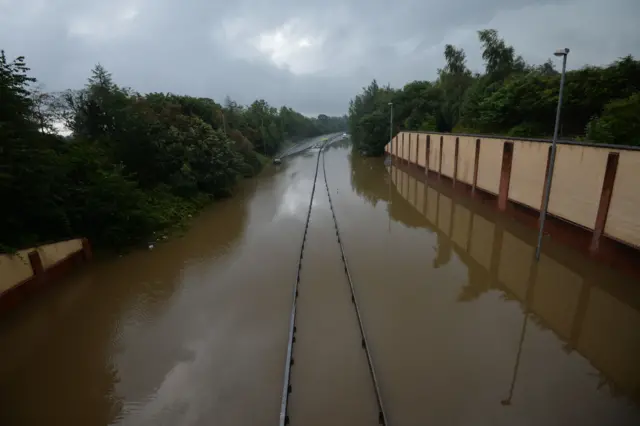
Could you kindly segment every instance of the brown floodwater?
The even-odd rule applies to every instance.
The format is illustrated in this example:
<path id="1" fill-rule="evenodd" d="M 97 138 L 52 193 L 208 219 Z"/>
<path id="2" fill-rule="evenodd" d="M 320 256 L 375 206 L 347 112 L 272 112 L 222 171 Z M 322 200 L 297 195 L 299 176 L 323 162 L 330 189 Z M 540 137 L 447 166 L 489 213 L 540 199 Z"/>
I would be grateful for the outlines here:
<path id="1" fill-rule="evenodd" d="M 420 173 L 353 155 L 347 143 L 337 143 L 325 152 L 327 178 L 390 425 L 640 425 L 640 283 L 547 240 L 540 262 L 533 261 L 536 232 L 438 184 L 424 185 Z M 233 198 L 219 202 L 198 216 L 185 233 L 151 249 L 95 261 L 0 318 L 0 426 L 46 425 L 274 425 L 278 423 L 293 285 L 315 169 L 317 150 L 308 150 L 266 170 L 259 178 L 242 182 Z M 335 234 L 321 167 L 301 273 L 289 412 L 292 425 L 377 425 L 375 398 Z"/>

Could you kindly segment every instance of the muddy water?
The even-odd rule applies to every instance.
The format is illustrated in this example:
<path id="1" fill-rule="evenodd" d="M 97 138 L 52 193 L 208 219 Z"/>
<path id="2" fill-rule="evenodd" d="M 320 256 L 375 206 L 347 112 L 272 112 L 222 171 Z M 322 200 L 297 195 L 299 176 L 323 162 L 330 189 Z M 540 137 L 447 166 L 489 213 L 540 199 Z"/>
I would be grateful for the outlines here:
<path id="1" fill-rule="evenodd" d="M 328 424 L 339 425 L 377 425 L 377 414 L 372 384 L 366 360 L 366 355 L 362 348 L 356 313 L 352 304 L 348 281 L 344 270 L 329 204 L 328 195 L 324 185 L 324 173 L 320 165 L 316 190 L 302 266 L 297 309 L 297 327 L 291 385 L 294 391 L 291 396 L 289 413 L 292 425 L 323 426 Z"/>
<path id="2" fill-rule="evenodd" d="M 640 284 L 588 261 L 580 255 L 548 243 L 539 264 L 532 261 L 536 233 L 444 188 L 424 186 L 417 173 L 394 167 L 386 169 L 381 160 L 352 157 L 346 144 L 337 144 L 326 152 L 327 174 L 390 425 L 508 425 L 640 425 Z M 308 151 L 242 185 L 237 194 L 200 215 L 185 235 L 146 251 L 95 262 L 0 320 L 0 425 L 275 425 L 278 420 L 292 286 L 314 172 L 316 152 Z M 341 265 L 323 185 L 316 192 L 301 284 L 290 412 L 293 425 L 329 424 L 376 425 L 375 401 Z"/>

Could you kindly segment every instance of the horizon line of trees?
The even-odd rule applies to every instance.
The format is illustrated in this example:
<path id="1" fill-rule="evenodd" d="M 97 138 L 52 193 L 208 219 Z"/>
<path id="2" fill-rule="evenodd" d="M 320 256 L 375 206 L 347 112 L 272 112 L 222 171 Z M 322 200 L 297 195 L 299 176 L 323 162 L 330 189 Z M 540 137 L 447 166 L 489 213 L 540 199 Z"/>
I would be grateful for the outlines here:
<path id="1" fill-rule="evenodd" d="M 144 241 L 182 221 L 213 200 L 231 195 L 235 184 L 240 178 L 254 176 L 262 167 L 267 157 L 276 154 L 285 143 L 292 143 L 308 137 L 346 130 L 346 117 L 307 117 L 286 106 L 277 109 L 260 99 L 247 106 L 240 105 L 227 97 L 223 106 L 209 98 L 160 93 L 143 94 L 117 85 L 101 65 L 96 66 L 83 89 L 49 94 L 37 88 L 23 57 L 10 60 L 0 50 L 0 197 L 3 206 L 0 210 L 0 252 L 11 252 L 23 247 L 80 236 L 89 238 L 95 246 L 118 248 Z M 55 129 L 62 122 L 72 133 L 68 136 L 60 136 Z"/>
<path id="2" fill-rule="evenodd" d="M 389 102 L 393 102 L 393 133 L 403 130 L 496 134 L 519 137 L 547 137 L 553 134 L 560 79 L 560 75 L 551 59 L 540 65 L 530 65 L 492 29 L 478 31 L 485 68 L 484 73 L 473 73 L 467 68 L 465 51 L 447 43 L 444 52 L 445 64 L 434 81 L 412 81 L 400 89 L 380 85 L 374 80 L 350 101 L 348 117 L 350 131 L 356 148 L 367 155 L 382 155 L 390 130 L 390 109 Z M 628 145 L 640 145 L 640 72 L 640 62 L 629 55 L 603 67 L 587 66 L 577 70 L 567 71 L 563 98 L 560 137 L 611 144 Z"/>

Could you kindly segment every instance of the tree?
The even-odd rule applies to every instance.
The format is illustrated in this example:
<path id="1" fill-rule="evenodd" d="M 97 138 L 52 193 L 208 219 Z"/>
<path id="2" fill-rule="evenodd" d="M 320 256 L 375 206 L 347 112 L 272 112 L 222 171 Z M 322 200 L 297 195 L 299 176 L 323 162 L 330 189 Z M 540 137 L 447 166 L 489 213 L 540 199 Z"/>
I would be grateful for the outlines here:
<path id="1" fill-rule="evenodd" d="M 589 123 L 586 130 L 587 138 L 594 141 L 602 143 L 640 146 L 640 122 L 638 118 L 640 115 L 640 92 L 637 92 L 627 98 L 614 100 L 607 104 L 601 116 L 593 119 Z"/>
<path id="2" fill-rule="evenodd" d="M 470 71 L 466 68 L 466 55 L 463 49 L 458 49 L 450 44 L 446 44 L 444 54 L 446 62 L 446 65 L 444 69 L 439 71 L 442 73 L 446 73 L 456 75 L 460 75 L 464 74 L 471 75 Z"/>
<path id="3" fill-rule="evenodd" d="M 438 70 L 439 78 L 438 84 L 442 92 L 440 128 L 444 131 L 451 131 L 458 121 L 460 116 L 460 112 L 465 94 L 473 81 L 471 73 L 466 66 L 466 55 L 462 49 L 456 49 L 453 45 L 446 45 L 444 54 L 446 62 L 445 68 Z"/>
<path id="4" fill-rule="evenodd" d="M 483 48 L 482 56 L 485 61 L 486 70 L 486 74 L 494 80 L 504 80 L 510 73 L 524 71 L 525 65 L 523 58 L 515 55 L 515 49 L 511 46 L 507 46 L 503 39 L 499 38 L 497 31 L 492 29 L 478 31 L 479 38 Z"/>
<path id="5" fill-rule="evenodd" d="M 227 98 L 223 107 L 211 99 L 160 93 L 141 94 L 117 85 L 109 71 L 97 64 L 83 89 L 52 96 L 33 86 L 36 80 L 28 75 L 29 70 L 21 57 L 11 61 L 0 51 L 0 198 L 11 201 L 0 210 L 0 248 L 5 251 L 51 241 L 81 236 L 88 237 L 96 247 L 120 247 L 153 238 L 153 234 L 179 223 L 209 201 L 231 195 L 238 178 L 254 175 L 262 168 L 263 160 L 253 147 L 261 145 L 265 154 L 274 154 L 283 143 L 286 125 L 289 137 L 295 138 L 314 135 L 322 130 L 317 119 L 311 119 L 287 107 L 276 109 L 261 99 L 246 108 Z M 73 133 L 65 139 L 52 133 L 52 123 L 62 118 Z M 321 121 L 325 127 L 331 127 L 345 118 L 324 116 Z"/>
<path id="6" fill-rule="evenodd" d="M 366 154 L 380 155 L 387 141 L 389 114 L 388 102 L 393 102 L 394 114 L 394 133 L 401 129 L 414 130 L 449 131 L 529 137 L 550 137 L 553 132 L 560 77 L 551 59 L 540 65 L 526 65 L 523 59 L 515 53 L 515 49 L 498 36 L 497 31 L 489 29 L 477 32 L 483 48 L 482 54 L 486 65 L 485 73 L 473 75 L 467 68 L 465 51 L 447 43 L 444 50 L 445 66 L 438 70 L 438 78 L 434 81 L 415 81 L 407 84 L 401 89 L 379 86 L 375 80 L 350 101 L 348 120 L 355 148 Z M 567 72 L 560 135 L 565 138 L 589 138 L 596 141 L 619 144 L 635 144 L 637 95 L 640 90 L 640 62 L 628 55 L 605 67 L 590 66 Z"/>

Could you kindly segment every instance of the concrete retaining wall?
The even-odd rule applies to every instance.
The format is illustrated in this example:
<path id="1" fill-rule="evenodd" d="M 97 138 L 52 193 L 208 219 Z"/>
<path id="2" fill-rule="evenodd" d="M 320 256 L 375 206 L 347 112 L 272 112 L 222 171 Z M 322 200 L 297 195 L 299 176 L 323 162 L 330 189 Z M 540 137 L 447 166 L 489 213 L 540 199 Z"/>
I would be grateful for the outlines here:
<path id="1" fill-rule="evenodd" d="M 0 311 L 15 304 L 27 292 L 35 286 L 45 285 L 57 278 L 74 263 L 80 260 L 87 260 L 91 258 L 91 250 L 87 239 L 74 239 L 22 250 L 12 255 L 0 255 Z"/>
<path id="2" fill-rule="evenodd" d="M 549 214 L 593 233 L 592 249 L 598 251 L 600 237 L 604 235 L 635 249 L 640 249 L 640 192 L 637 188 L 640 175 L 640 151 L 631 148 L 572 143 L 562 141 L 558 146 L 549 205 Z M 539 211 L 542 205 L 544 183 L 547 175 L 550 141 L 466 135 L 446 134 L 431 132 L 401 132 L 393 138 L 393 154 L 405 162 L 423 167 L 426 171 L 466 185 L 475 189 L 479 189 L 498 197 L 501 210 L 507 208 L 507 200 Z M 384 150 L 390 151 L 389 144 Z"/>
<path id="3" fill-rule="evenodd" d="M 638 187 L 640 172 L 640 151 L 632 152 L 620 152 L 620 156 L 616 173 L 611 200 L 604 231 L 608 235 L 621 241 L 640 247 L 640 190 Z"/>

